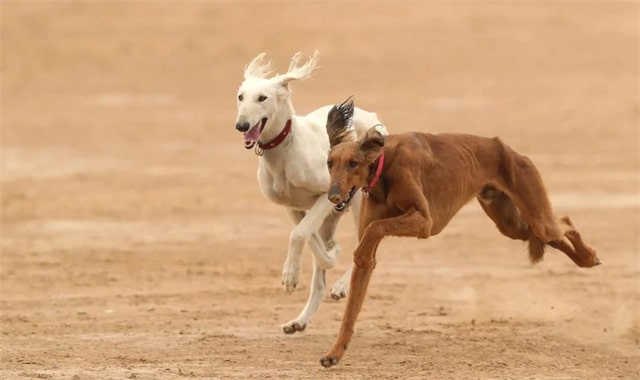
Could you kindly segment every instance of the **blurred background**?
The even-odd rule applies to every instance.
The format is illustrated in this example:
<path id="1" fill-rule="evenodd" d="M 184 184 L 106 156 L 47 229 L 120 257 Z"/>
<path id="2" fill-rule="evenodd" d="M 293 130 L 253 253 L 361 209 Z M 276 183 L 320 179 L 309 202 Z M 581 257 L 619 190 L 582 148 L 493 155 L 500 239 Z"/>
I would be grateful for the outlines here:
<path id="1" fill-rule="evenodd" d="M 319 378 L 533 378 L 632 378 L 638 374 L 640 329 L 639 192 L 639 4 L 625 1 L 460 2 L 420 1 L 7 1 L 1 2 L 2 252 L 0 264 L 2 376 L 52 378 Z M 569 214 L 588 243 L 596 247 L 604 266 L 580 271 L 562 254 L 551 249 L 541 265 L 528 267 L 524 245 L 503 238 L 475 204 L 468 206 L 440 236 L 428 240 L 390 239 L 381 245 L 378 265 L 351 350 L 336 371 L 322 371 L 316 361 L 330 346 L 337 331 L 344 302 L 325 301 L 306 333 L 294 337 L 281 334 L 278 325 L 296 316 L 307 296 L 311 260 L 306 253 L 302 289 L 288 297 L 279 286 L 291 223 L 284 210 L 263 198 L 256 182 L 257 156 L 243 148 L 242 137 L 234 128 L 236 95 L 245 63 L 265 51 L 281 73 L 297 50 L 309 55 L 320 50 L 320 67 L 308 81 L 293 83 L 293 103 L 299 115 L 354 94 L 357 106 L 376 112 L 390 131 L 459 132 L 500 137 L 516 150 L 530 157 L 540 169 L 558 214 Z M 337 233 L 344 249 L 339 268 L 328 276 L 329 287 L 347 267 L 356 239 L 350 217 Z"/>

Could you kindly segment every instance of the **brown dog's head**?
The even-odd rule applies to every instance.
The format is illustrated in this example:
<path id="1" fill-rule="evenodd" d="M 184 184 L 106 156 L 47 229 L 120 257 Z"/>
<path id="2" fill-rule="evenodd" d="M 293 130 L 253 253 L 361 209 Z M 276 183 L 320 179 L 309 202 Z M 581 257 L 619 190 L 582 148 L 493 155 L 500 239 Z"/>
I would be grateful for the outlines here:
<path id="1" fill-rule="evenodd" d="M 330 174 L 330 185 L 328 193 L 329 200 L 336 204 L 335 209 L 340 212 L 347 207 L 352 197 L 358 189 L 368 185 L 375 172 L 377 160 L 381 153 L 384 143 L 384 137 L 376 128 L 372 128 L 362 134 L 360 138 L 356 139 L 355 132 L 352 126 L 354 107 L 353 99 L 351 97 L 342 103 L 334 106 L 329 112 L 326 126 L 331 148 L 327 163 Z"/>

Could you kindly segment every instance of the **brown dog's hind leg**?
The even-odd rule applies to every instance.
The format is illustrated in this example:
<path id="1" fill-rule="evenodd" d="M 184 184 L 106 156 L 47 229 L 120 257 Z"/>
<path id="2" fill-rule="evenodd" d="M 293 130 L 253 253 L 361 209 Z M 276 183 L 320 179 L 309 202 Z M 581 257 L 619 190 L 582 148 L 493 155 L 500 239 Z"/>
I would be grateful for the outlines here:
<path id="1" fill-rule="evenodd" d="M 584 243 L 579 232 L 574 227 L 569 217 L 565 216 L 560 219 L 561 224 L 565 227 L 565 231 L 561 239 L 548 242 L 551 246 L 562 251 L 573 260 L 575 264 L 581 267 L 593 267 L 601 264 L 594 249 Z"/>
<path id="2" fill-rule="evenodd" d="M 520 212 L 508 196 L 502 191 L 490 185 L 486 185 L 478 195 L 478 200 L 482 208 L 485 212 L 494 222 L 499 231 L 504 235 L 510 238 L 518 240 L 528 241 L 529 249 L 529 258 L 532 264 L 540 261 L 544 254 L 545 243 L 532 234 L 528 224 L 523 220 Z"/>
<path id="3" fill-rule="evenodd" d="M 591 267 L 601 264 L 594 249 L 585 244 L 568 217 L 561 218 L 559 222 L 554 223 L 555 217 L 538 218 L 552 221 L 545 224 L 540 223 L 530 226 L 526 223 L 518 209 L 508 196 L 503 192 L 491 186 L 486 186 L 478 196 L 479 203 L 488 216 L 494 221 L 497 227 L 502 234 L 513 239 L 528 241 L 529 245 L 529 258 L 532 263 L 538 263 L 543 257 L 546 244 L 563 252 L 577 265 L 581 267 Z"/>
<path id="4" fill-rule="evenodd" d="M 557 219 L 554 215 L 540 174 L 532 162 L 528 158 L 517 153 L 497 139 L 502 149 L 502 164 L 500 170 L 501 182 L 499 187 L 503 187 L 513 203 L 521 213 L 522 219 L 529 225 L 531 234 L 543 242 L 562 251 L 580 267 L 591 267 L 600 264 L 592 247 L 586 246 L 568 217 Z"/>

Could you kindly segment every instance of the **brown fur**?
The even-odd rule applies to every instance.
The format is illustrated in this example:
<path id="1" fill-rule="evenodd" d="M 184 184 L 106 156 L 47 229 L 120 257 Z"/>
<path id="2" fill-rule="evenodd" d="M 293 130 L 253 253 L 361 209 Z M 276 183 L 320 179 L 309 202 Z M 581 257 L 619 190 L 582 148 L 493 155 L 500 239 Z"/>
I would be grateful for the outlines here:
<path id="1" fill-rule="evenodd" d="M 335 364 L 342 358 L 354 332 L 354 325 L 362 305 L 371 274 L 376 264 L 376 252 L 379 242 L 386 236 L 405 236 L 426 238 L 440 233 L 462 206 L 475 197 L 503 235 L 528 242 L 530 261 L 534 263 L 542 260 L 545 245 L 561 250 L 580 267 L 591 267 L 600 264 L 594 249 L 585 244 L 568 217 L 555 218 L 539 172 L 528 158 L 517 153 L 499 139 L 459 134 L 443 134 L 409 133 L 384 137 L 374 130 L 370 130 L 358 140 L 332 138 L 332 149 L 329 156 L 331 185 L 335 190 L 332 201 L 339 204 L 353 187 L 357 189 L 366 186 L 372 178 L 380 156 L 384 151 L 385 163 L 380 179 L 363 202 L 359 227 L 360 242 L 354 253 L 355 268 L 352 274 L 350 292 L 337 340 L 333 347 L 320 361 L 325 368 Z M 327 126 L 328 132 L 338 136 L 345 125 L 333 122 L 330 113 Z M 336 107 L 330 112 L 343 112 L 344 103 Z"/>

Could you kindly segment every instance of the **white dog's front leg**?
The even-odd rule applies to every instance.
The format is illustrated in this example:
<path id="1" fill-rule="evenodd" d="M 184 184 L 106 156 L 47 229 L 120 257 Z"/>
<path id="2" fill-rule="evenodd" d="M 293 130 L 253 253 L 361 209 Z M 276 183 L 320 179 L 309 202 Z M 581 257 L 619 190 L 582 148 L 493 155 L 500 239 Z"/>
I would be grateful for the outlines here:
<path id="1" fill-rule="evenodd" d="M 324 297 L 326 285 L 326 271 L 318 266 L 314 257 L 314 263 L 312 279 L 312 284 L 310 288 L 310 295 L 304 308 L 296 318 L 282 325 L 283 333 L 290 334 L 300 331 L 304 331 L 313 315 L 317 310 Z"/>
<path id="2" fill-rule="evenodd" d="M 289 248 L 283 267 L 282 274 L 282 284 L 285 288 L 286 292 L 289 293 L 296 288 L 299 280 L 300 262 L 300 258 L 302 251 L 302 247 L 304 244 L 304 240 L 300 241 L 299 237 L 295 240 L 293 232 L 298 225 L 305 216 L 305 212 L 303 211 L 288 209 L 289 212 L 296 226 L 292 232 L 290 237 Z"/>
<path id="3" fill-rule="evenodd" d="M 320 196 L 316 201 L 310 210 L 305 213 L 300 211 L 289 210 L 294 220 L 302 216 L 298 223 L 291 232 L 288 255 L 283 268 L 282 277 L 282 282 L 287 292 L 290 293 L 297 287 L 299 279 L 300 265 L 302 251 L 305 243 L 311 234 L 317 230 L 328 213 L 331 209 L 332 205 L 325 196 Z M 336 265 L 336 257 L 328 254 L 323 246 L 317 246 L 316 239 L 313 239 L 312 246 L 316 265 L 324 269 L 329 269 Z"/>

